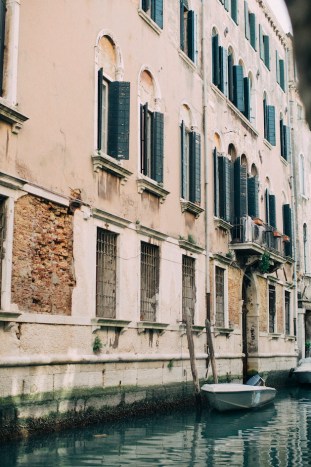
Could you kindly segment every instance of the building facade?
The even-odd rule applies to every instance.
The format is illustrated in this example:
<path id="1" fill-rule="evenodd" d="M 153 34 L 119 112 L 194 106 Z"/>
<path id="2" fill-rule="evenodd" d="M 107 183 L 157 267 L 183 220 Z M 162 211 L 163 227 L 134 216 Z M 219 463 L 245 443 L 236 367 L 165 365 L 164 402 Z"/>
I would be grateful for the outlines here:
<path id="1" fill-rule="evenodd" d="M 1 0 L 0 194 L 1 198 L 1 283 L 0 396 L 4 402 L 16 397 L 19 419 L 76 411 L 144 402 L 149 396 L 181 393 L 192 379 L 184 321 L 190 316 L 199 378 L 208 376 L 205 318 L 211 321 L 219 377 L 229 380 L 240 379 L 257 372 L 266 375 L 287 370 L 296 365 L 297 353 L 295 333 L 296 299 L 291 133 L 296 123 L 289 118 L 290 100 L 288 70 L 290 42 L 263 1 L 172 1 L 76 0 L 75 7 L 64 0 L 42 1 Z M 34 406 L 36 400 L 46 400 L 46 405 Z"/>

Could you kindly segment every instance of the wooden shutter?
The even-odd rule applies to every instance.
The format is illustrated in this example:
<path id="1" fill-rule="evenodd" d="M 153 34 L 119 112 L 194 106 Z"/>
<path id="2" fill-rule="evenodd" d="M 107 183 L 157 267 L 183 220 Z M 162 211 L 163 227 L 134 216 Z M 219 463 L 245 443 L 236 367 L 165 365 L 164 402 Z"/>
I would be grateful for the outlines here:
<path id="1" fill-rule="evenodd" d="M 212 62 L 213 68 L 212 67 L 213 78 L 213 83 L 217 86 L 219 85 L 220 79 L 220 74 L 219 53 L 219 41 L 218 34 L 217 34 L 212 37 L 212 56 L 213 64 Z"/>
<path id="2" fill-rule="evenodd" d="M 238 3 L 237 5 L 238 0 L 231 0 L 231 16 L 233 20 L 234 20 L 237 25 L 238 23 Z"/>
<path id="3" fill-rule="evenodd" d="M 289 204 L 284 204 L 283 207 L 283 233 L 288 236 L 290 237 L 291 241 L 287 243 L 285 243 L 285 254 L 288 256 L 292 256 L 292 220 L 291 209 Z"/>
<path id="4" fill-rule="evenodd" d="M 279 58 L 278 52 L 276 49 L 276 79 L 277 83 L 280 83 L 280 75 Z"/>
<path id="5" fill-rule="evenodd" d="M 283 91 L 285 91 L 285 73 L 284 64 L 284 60 L 279 60 L 279 67 L 280 79 L 279 83 Z"/>
<path id="6" fill-rule="evenodd" d="M 250 120 L 250 110 L 251 98 L 250 79 L 247 77 L 245 77 L 244 80 L 244 107 L 245 105 L 244 113 L 245 117 L 249 120 Z"/>
<path id="7" fill-rule="evenodd" d="M 163 165 L 164 143 L 164 115 L 158 112 L 154 112 L 153 117 L 152 154 L 152 171 L 151 178 L 158 182 L 163 183 Z"/>
<path id="8" fill-rule="evenodd" d="M 233 89 L 234 89 L 233 82 L 233 58 L 231 54 L 229 55 L 228 56 L 228 97 L 231 102 L 233 102 L 234 98 L 234 94 Z"/>
<path id="9" fill-rule="evenodd" d="M 275 107 L 273 106 L 267 106 L 267 138 L 271 145 L 275 146 L 276 144 L 275 124 Z"/>
<path id="10" fill-rule="evenodd" d="M 146 13 L 150 8 L 151 4 L 151 0 L 142 0 L 142 8 Z"/>
<path id="11" fill-rule="evenodd" d="M 103 123 L 102 118 L 103 94 L 103 68 L 98 69 L 98 96 L 97 101 L 98 105 L 97 112 L 97 149 L 101 151 L 102 145 L 102 127 Z M 0 0 L 0 6 L 2 2 Z"/>
<path id="12" fill-rule="evenodd" d="M 263 61 L 264 59 L 264 51 L 263 34 L 262 27 L 259 23 L 259 45 L 260 57 Z"/>
<path id="13" fill-rule="evenodd" d="M 163 29 L 163 0 L 153 0 L 154 2 L 154 13 L 153 18 L 154 20 L 161 29 Z"/>
<path id="14" fill-rule="evenodd" d="M 141 103 L 140 108 L 140 165 L 141 174 L 142 173 L 146 175 L 147 174 L 146 170 L 147 164 L 147 123 L 146 125 L 147 120 L 148 104 L 142 105 Z"/>
<path id="15" fill-rule="evenodd" d="M 249 41 L 250 37 L 250 28 L 249 17 L 248 2 L 245 0 L 244 3 L 244 12 L 245 30 L 245 36 Z"/>
<path id="16" fill-rule="evenodd" d="M 247 169 L 245 165 L 241 165 L 240 157 L 238 157 L 234 163 L 234 211 L 235 223 L 239 223 L 242 217 L 246 217 L 247 213 Z"/>
<path id="17" fill-rule="evenodd" d="M 219 174 L 218 176 L 219 170 L 219 166 L 218 162 L 219 160 L 218 153 L 216 148 L 215 147 L 213 152 L 214 164 L 214 216 L 219 217 L 219 191 Z"/>
<path id="18" fill-rule="evenodd" d="M 6 8 L 6 4 L 5 0 L 0 0 L 0 96 L 4 95 L 3 94 L 3 86 L 4 64 L 4 59 L 5 39 L 5 22 Z"/>
<path id="19" fill-rule="evenodd" d="M 188 10 L 187 21 L 187 35 L 188 55 L 189 57 L 194 63 L 195 61 L 196 48 L 195 43 L 195 15 L 194 11 L 190 10 L 189 12 Z"/>
<path id="20" fill-rule="evenodd" d="M 267 141 L 268 137 L 268 120 L 267 107 L 267 103 L 265 97 L 263 100 L 263 110 L 264 128 L 264 137 Z"/>
<path id="21" fill-rule="evenodd" d="M 290 160 L 291 152 L 291 144 L 290 131 L 290 127 L 286 126 L 285 126 L 283 128 L 284 133 L 285 147 L 285 158 L 288 162 Z"/>
<path id="22" fill-rule="evenodd" d="M 184 1 L 182 0 L 180 0 L 180 46 L 181 50 L 184 50 L 185 43 L 185 39 L 184 22 Z"/>
<path id="23" fill-rule="evenodd" d="M 258 195 L 259 185 L 258 176 L 254 176 L 249 178 L 248 178 L 247 182 L 248 186 L 248 212 L 249 216 L 254 217 L 258 217 L 259 215 L 259 204 Z"/>
<path id="24" fill-rule="evenodd" d="M 220 71 L 219 88 L 224 94 L 227 98 L 228 96 L 228 59 L 227 50 L 223 47 L 219 46 L 219 65 Z"/>
<path id="25" fill-rule="evenodd" d="M 219 193 L 219 209 L 220 213 L 219 216 L 226 221 L 230 223 L 232 219 L 231 218 L 231 163 L 227 157 L 220 157 L 219 160 L 219 178 L 221 186 Z"/>
<path id="26" fill-rule="evenodd" d="M 184 121 L 182 121 L 180 126 L 181 132 L 181 194 L 182 198 L 186 199 L 187 195 L 187 163 L 185 149 L 186 134 L 185 125 Z"/>
<path id="27" fill-rule="evenodd" d="M 201 147 L 200 134 L 193 132 L 189 133 L 190 153 L 190 159 L 189 163 L 190 167 L 190 186 L 189 195 L 190 201 L 196 203 L 201 201 Z"/>
<path id="28" fill-rule="evenodd" d="M 250 31 L 250 43 L 254 50 L 257 50 L 256 25 L 256 16 L 254 13 L 250 13 L 249 15 Z"/>
<path id="29" fill-rule="evenodd" d="M 108 106 L 108 137 L 107 150 L 109 155 L 118 159 L 129 159 L 129 127 L 130 105 L 130 82 L 120 82 L 116 81 L 109 84 Z"/>
<path id="30" fill-rule="evenodd" d="M 269 204 L 269 219 L 268 221 L 269 225 L 275 228 L 276 228 L 276 200 L 275 195 L 269 194 L 268 202 Z"/>
<path id="31" fill-rule="evenodd" d="M 234 65 L 236 66 L 233 66 L 233 101 L 234 105 L 238 108 L 239 111 L 244 112 L 245 108 L 244 95 L 244 87 L 243 70 L 242 66 L 238 65 Z"/>
<path id="32" fill-rule="evenodd" d="M 269 40 L 269 36 L 265 35 L 263 36 L 264 52 L 264 62 L 267 68 L 270 70 L 270 51 Z"/>
<path id="33" fill-rule="evenodd" d="M 281 152 L 281 156 L 286 159 L 285 152 L 285 147 L 286 143 L 285 140 L 285 136 L 283 120 L 284 119 L 280 119 L 280 140 Z"/>
<path id="34" fill-rule="evenodd" d="M 226 10 L 229 11 L 230 7 L 229 2 L 231 0 L 224 0 L 224 5 Z"/>

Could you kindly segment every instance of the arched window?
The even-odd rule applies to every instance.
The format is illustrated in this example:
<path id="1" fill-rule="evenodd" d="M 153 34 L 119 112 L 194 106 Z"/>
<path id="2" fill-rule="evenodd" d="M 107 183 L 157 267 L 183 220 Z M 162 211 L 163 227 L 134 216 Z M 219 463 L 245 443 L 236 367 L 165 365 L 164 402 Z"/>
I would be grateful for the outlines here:
<path id="1" fill-rule="evenodd" d="M 248 185 L 247 185 L 248 207 L 248 215 L 252 217 L 259 217 L 259 183 L 258 172 L 257 168 L 255 164 L 252 164 L 251 168 L 251 172 L 247 180 Z"/>
<path id="2" fill-rule="evenodd" d="M 263 109 L 264 131 L 264 137 L 271 145 L 275 146 L 276 144 L 275 122 L 275 107 L 271 105 L 268 105 L 268 100 L 266 92 L 264 92 L 263 99 Z"/>
<path id="3" fill-rule="evenodd" d="M 285 125 L 284 118 L 282 113 L 280 113 L 280 151 L 281 155 L 284 159 L 288 161 L 289 160 L 290 152 L 290 129 L 289 127 Z"/>
<path id="4" fill-rule="evenodd" d="M 267 176 L 265 186 L 266 184 L 265 195 L 265 207 L 266 223 L 271 226 L 275 228 L 276 228 L 276 200 L 275 196 L 271 192 L 270 181 L 268 177 Z"/>

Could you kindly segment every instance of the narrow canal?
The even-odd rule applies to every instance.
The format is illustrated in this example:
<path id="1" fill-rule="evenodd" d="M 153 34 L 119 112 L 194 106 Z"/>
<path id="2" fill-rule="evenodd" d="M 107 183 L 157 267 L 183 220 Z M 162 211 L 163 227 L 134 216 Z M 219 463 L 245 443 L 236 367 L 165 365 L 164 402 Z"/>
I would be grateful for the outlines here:
<path id="1" fill-rule="evenodd" d="M 73 430 L 53 435 L 37 437 L 27 441 L 0 445 L 0 467 L 30 466 L 34 467 L 135 466 L 245 466 L 251 467 L 282 466 L 311 466 L 311 388 L 293 388 L 289 390 L 279 391 L 275 403 L 255 412 L 241 412 L 222 414 L 204 411 L 199 416 L 187 409 L 169 414 L 133 419 L 127 422 L 99 425 L 90 428 Z"/>

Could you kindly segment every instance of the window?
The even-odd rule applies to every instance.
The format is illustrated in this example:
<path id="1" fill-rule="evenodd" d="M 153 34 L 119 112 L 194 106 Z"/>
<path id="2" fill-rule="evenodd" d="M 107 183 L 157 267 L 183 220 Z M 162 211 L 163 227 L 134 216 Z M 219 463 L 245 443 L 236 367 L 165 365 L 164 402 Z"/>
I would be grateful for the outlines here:
<path id="1" fill-rule="evenodd" d="M 181 195 L 183 199 L 188 200 L 194 203 L 200 203 L 201 199 L 201 171 L 200 167 L 201 161 L 201 154 L 200 135 L 190 130 L 186 126 L 184 120 L 181 123 Z"/>
<path id="2" fill-rule="evenodd" d="M 271 285 L 269 285 L 269 333 L 275 333 L 276 322 L 275 318 L 276 312 L 276 293 L 275 286 Z"/>
<path id="3" fill-rule="evenodd" d="M 224 220 L 229 223 L 233 222 L 232 221 L 232 203 L 231 201 L 233 193 L 232 178 L 232 164 L 229 158 L 218 152 L 216 148 L 214 150 L 214 212 L 215 216 Z"/>
<path id="4" fill-rule="evenodd" d="M 309 255 L 308 236 L 308 232 L 306 223 L 304 223 L 303 226 L 303 245 L 304 263 L 304 272 L 307 274 L 309 271 Z"/>
<path id="5" fill-rule="evenodd" d="M 248 215 L 252 217 L 259 217 L 259 201 L 258 197 L 259 189 L 259 180 L 257 175 L 255 175 L 251 177 L 248 177 L 247 182 L 247 188 L 248 210 Z"/>
<path id="6" fill-rule="evenodd" d="M 269 70 L 270 70 L 270 47 L 269 43 L 270 41 L 269 36 L 264 34 L 261 25 L 259 25 L 259 43 L 260 57 L 261 59 Z"/>
<path id="7" fill-rule="evenodd" d="M 244 3 L 245 28 L 245 36 L 250 42 L 250 43 L 254 50 L 256 50 L 256 18 L 255 14 L 251 13 L 248 8 L 248 2 L 245 0 Z"/>
<path id="8" fill-rule="evenodd" d="M 140 310 L 140 317 L 141 321 L 148 321 L 152 322 L 156 321 L 156 315 L 159 290 L 159 249 L 157 246 L 149 244 L 150 243 L 141 242 L 141 287 Z"/>
<path id="9" fill-rule="evenodd" d="M 264 128 L 264 137 L 271 145 L 275 146 L 276 144 L 275 120 L 275 107 L 270 105 L 268 105 L 267 98 L 266 94 L 264 94 L 263 102 L 263 106 Z"/>
<path id="10" fill-rule="evenodd" d="M 187 317 L 188 309 L 191 314 L 192 320 L 193 323 L 194 317 L 196 296 L 195 277 L 195 259 L 185 255 L 183 255 L 182 258 L 182 319 L 185 323 L 187 321 Z"/>
<path id="11" fill-rule="evenodd" d="M 219 45 L 219 38 L 218 34 L 214 29 L 212 39 L 212 58 L 213 62 L 212 73 L 213 73 L 212 80 L 214 85 L 218 87 L 221 92 L 223 92 L 226 97 L 228 97 L 228 55 L 227 50 L 223 47 Z"/>
<path id="12" fill-rule="evenodd" d="M 140 105 L 140 135 L 141 173 L 160 183 L 163 183 L 163 151 L 164 143 L 163 139 L 164 125 L 164 117 L 162 113 L 149 111 L 148 103 L 143 104 Z"/>
<path id="13" fill-rule="evenodd" d="M 281 156 L 287 161 L 289 161 L 290 157 L 290 128 L 284 124 L 284 122 L 282 117 L 281 115 L 280 122 L 280 136 Z"/>
<path id="14" fill-rule="evenodd" d="M 231 16 L 231 17 L 236 24 L 238 24 L 238 0 L 220 0 L 220 1 L 225 8 L 227 12 L 230 12 Z"/>
<path id="15" fill-rule="evenodd" d="M 285 91 L 285 73 L 284 60 L 279 58 L 279 55 L 277 49 L 276 52 L 276 78 L 277 82 L 280 86 L 283 91 Z"/>
<path id="16" fill-rule="evenodd" d="M 4 95 L 3 94 L 3 83 L 4 65 L 4 61 L 5 39 L 5 26 L 6 4 L 6 0 L 0 0 L 0 96 Z"/>
<path id="17" fill-rule="evenodd" d="M 163 29 L 163 0 L 142 0 L 142 10 L 146 12 L 155 23 L 162 29 Z"/>
<path id="18" fill-rule="evenodd" d="M 292 256 L 292 217 L 291 208 L 289 204 L 283 204 L 282 211 L 283 209 L 283 232 L 288 238 L 289 236 L 289 241 L 285 242 L 284 251 L 286 256 Z"/>
<path id="19" fill-rule="evenodd" d="M 291 295 L 289 291 L 285 291 L 284 303 L 285 307 L 285 333 L 286 335 L 290 335 L 290 311 Z"/>
<path id="20" fill-rule="evenodd" d="M 196 17 L 194 11 L 188 9 L 188 0 L 180 0 L 180 48 L 194 63 L 196 58 Z"/>
<path id="21" fill-rule="evenodd" d="M 98 122 L 97 145 L 97 149 L 117 159 L 129 159 L 129 123 L 130 101 L 130 83 L 117 81 L 109 82 L 104 76 L 102 67 L 98 71 Z"/>
<path id="22" fill-rule="evenodd" d="M 225 328 L 225 271 L 223 268 L 216 266 L 215 269 L 215 326 L 221 328 Z"/>
<path id="23" fill-rule="evenodd" d="M 276 228 L 276 200 L 275 195 L 271 194 L 269 190 L 270 189 L 266 189 L 265 194 L 265 203 L 266 219 L 266 223 L 271 226 L 275 228 Z"/>
<path id="24" fill-rule="evenodd" d="M 100 228 L 97 228 L 97 243 L 96 266 L 96 316 L 106 318 L 116 318 L 116 287 L 117 289 L 116 278 L 117 252 L 117 234 L 111 232 Z"/>

